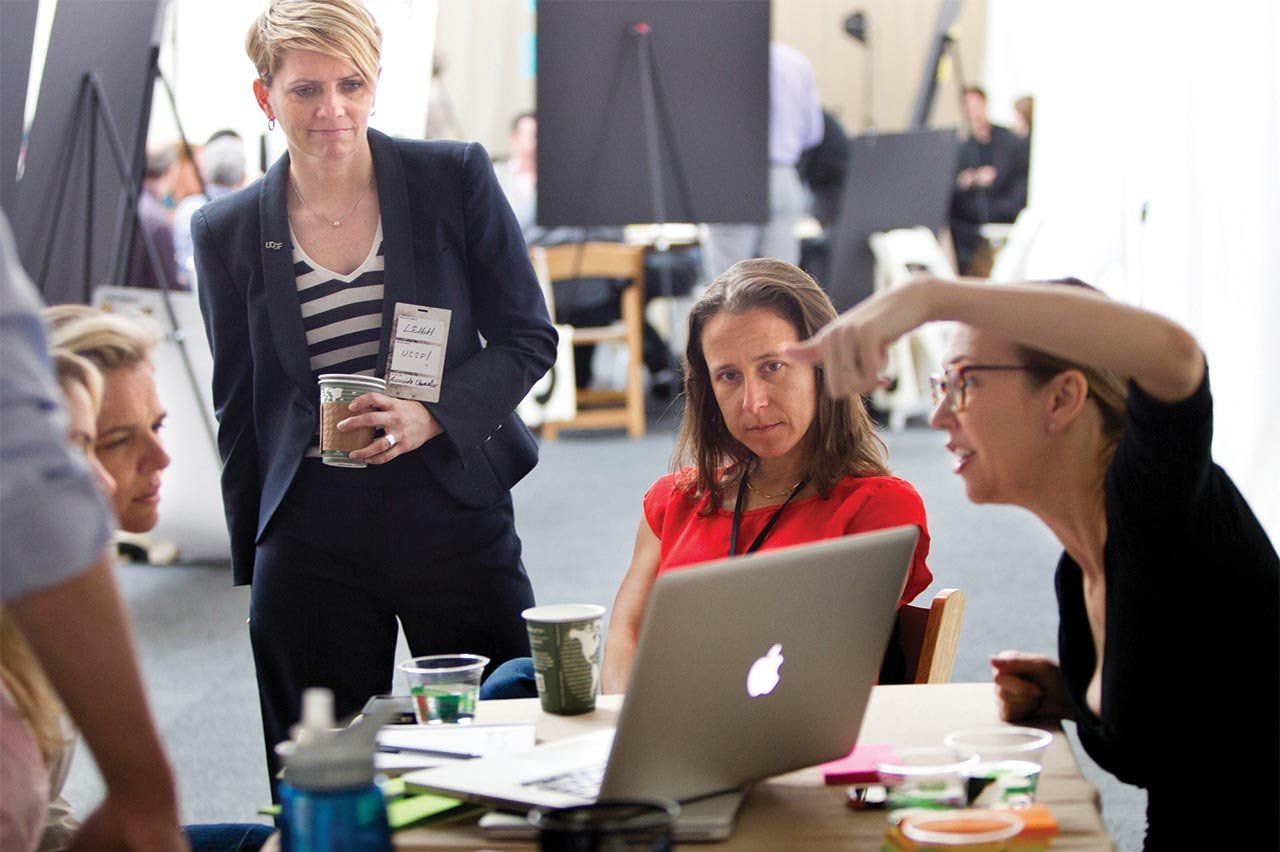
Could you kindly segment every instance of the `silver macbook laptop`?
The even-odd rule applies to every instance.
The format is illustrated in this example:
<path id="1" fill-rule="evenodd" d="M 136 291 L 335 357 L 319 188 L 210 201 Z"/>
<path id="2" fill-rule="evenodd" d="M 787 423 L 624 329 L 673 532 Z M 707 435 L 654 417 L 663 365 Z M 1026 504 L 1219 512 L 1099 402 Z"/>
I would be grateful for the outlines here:
<path id="1" fill-rule="evenodd" d="M 758 780 L 844 756 L 854 745 L 891 631 L 918 532 L 913 525 L 719 561 L 661 576 L 651 593 L 627 692 L 616 728 L 556 741 L 519 754 L 480 759 L 405 774 L 409 786 L 500 807 L 570 806 L 606 798 L 657 797 L 686 801 L 736 789 Z"/>

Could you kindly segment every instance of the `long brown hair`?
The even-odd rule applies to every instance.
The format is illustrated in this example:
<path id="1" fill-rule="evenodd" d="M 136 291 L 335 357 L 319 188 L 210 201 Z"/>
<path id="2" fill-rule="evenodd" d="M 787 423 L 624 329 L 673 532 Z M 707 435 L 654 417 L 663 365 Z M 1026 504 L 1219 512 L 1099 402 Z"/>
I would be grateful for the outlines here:
<path id="1" fill-rule="evenodd" d="M 799 340 L 806 340 L 837 316 L 829 297 L 810 276 L 792 264 L 770 258 L 740 261 L 717 278 L 694 305 L 689 316 L 684 386 L 685 406 L 673 460 L 674 468 L 692 467 L 691 475 L 680 484 L 692 500 L 708 497 L 703 513 L 710 514 L 720 505 L 724 491 L 745 472 L 750 473 L 758 463 L 754 455 L 730 433 L 715 397 L 701 339 L 708 321 L 721 313 L 740 314 L 756 309 L 766 309 L 792 324 Z M 887 475 L 887 450 L 872 423 L 861 398 L 834 400 L 822 391 L 822 367 L 814 367 L 818 391 L 815 417 L 805 438 L 813 449 L 806 476 L 823 497 L 844 476 Z"/>

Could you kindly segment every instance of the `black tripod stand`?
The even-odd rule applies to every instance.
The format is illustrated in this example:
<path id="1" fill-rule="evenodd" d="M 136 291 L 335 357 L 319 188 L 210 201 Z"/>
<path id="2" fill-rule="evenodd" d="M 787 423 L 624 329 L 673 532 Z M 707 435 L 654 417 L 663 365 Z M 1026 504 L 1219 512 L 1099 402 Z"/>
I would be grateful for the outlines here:
<path id="1" fill-rule="evenodd" d="M 697 221 L 684 166 L 677 145 L 666 97 L 659 75 L 655 73 L 652 26 L 647 22 L 641 21 L 628 25 L 626 34 L 635 47 L 635 58 L 638 77 L 648 190 L 656 233 L 652 246 L 659 257 L 655 258 L 660 292 L 669 302 L 671 329 L 675 330 L 677 320 L 672 269 L 674 255 L 667 232 L 668 216 L 666 175 L 662 147 L 664 135 L 669 152 L 677 190 L 690 221 Z M 615 111 L 625 100 L 621 95 L 623 83 L 622 60 L 621 56 L 615 70 L 608 108 L 600 113 L 598 129 L 586 170 L 588 187 L 599 184 L 610 123 L 617 117 Z M 678 358 L 666 342 L 664 346 L 666 368 L 678 374 Z M 588 220 L 594 219 L 596 203 L 588 200 L 586 212 Z"/>
<path id="2" fill-rule="evenodd" d="M 81 290 L 82 302 L 89 303 L 93 284 L 94 197 L 97 187 L 97 146 L 100 133 L 106 138 L 117 178 L 125 190 L 129 214 L 123 218 L 114 242 L 114 280 L 122 282 L 135 232 L 142 239 L 147 260 L 159 284 L 165 310 L 189 385 L 196 397 L 200 411 L 204 409 L 204 402 L 170 295 L 171 285 L 152 235 L 145 228 L 138 228 L 142 168 L 145 161 L 145 138 L 150 112 L 149 94 L 156 79 L 161 80 L 173 105 L 173 91 L 158 69 L 158 49 L 153 49 L 150 58 L 148 96 L 138 131 L 137 157 L 132 169 L 128 163 L 122 138 L 109 99 L 97 72 L 87 72 L 82 78 L 71 130 L 63 154 L 61 176 L 55 191 L 53 213 L 36 282 L 39 289 L 45 291 L 56 240 L 51 236 L 57 233 L 78 153 L 82 149 L 85 155 L 84 236 Z M 216 438 L 207 418 L 200 419 L 211 444 L 216 449 Z M 179 125 L 185 151 L 191 156 L 191 148 Z M 206 188 L 201 177 L 201 192 Z"/>

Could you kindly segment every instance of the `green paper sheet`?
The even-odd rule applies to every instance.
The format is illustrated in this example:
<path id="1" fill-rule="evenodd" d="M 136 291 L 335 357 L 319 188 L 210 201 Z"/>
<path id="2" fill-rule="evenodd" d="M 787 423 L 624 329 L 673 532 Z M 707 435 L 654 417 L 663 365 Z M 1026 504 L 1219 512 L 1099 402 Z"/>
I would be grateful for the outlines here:
<path id="1" fill-rule="evenodd" d="M 428 818 L 457 808 L 463 803 L 456 799 L 426 793 L 404 797 L 388 802 L 387 807 L 388 822 L 392 831 L 400 830 Z"/>

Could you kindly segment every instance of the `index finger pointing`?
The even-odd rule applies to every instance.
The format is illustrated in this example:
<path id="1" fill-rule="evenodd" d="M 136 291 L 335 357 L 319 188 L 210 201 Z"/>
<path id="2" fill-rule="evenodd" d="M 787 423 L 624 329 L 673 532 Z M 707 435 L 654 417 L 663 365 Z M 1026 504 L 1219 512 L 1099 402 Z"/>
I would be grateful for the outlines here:
<path id="1" fill-rule="evenodd" d="M 802 364 L 813 365 L 821 364 L 824 359 L 820 338 L 815 337 L 807 340 L 785 345 L 782 353 Z"/>

